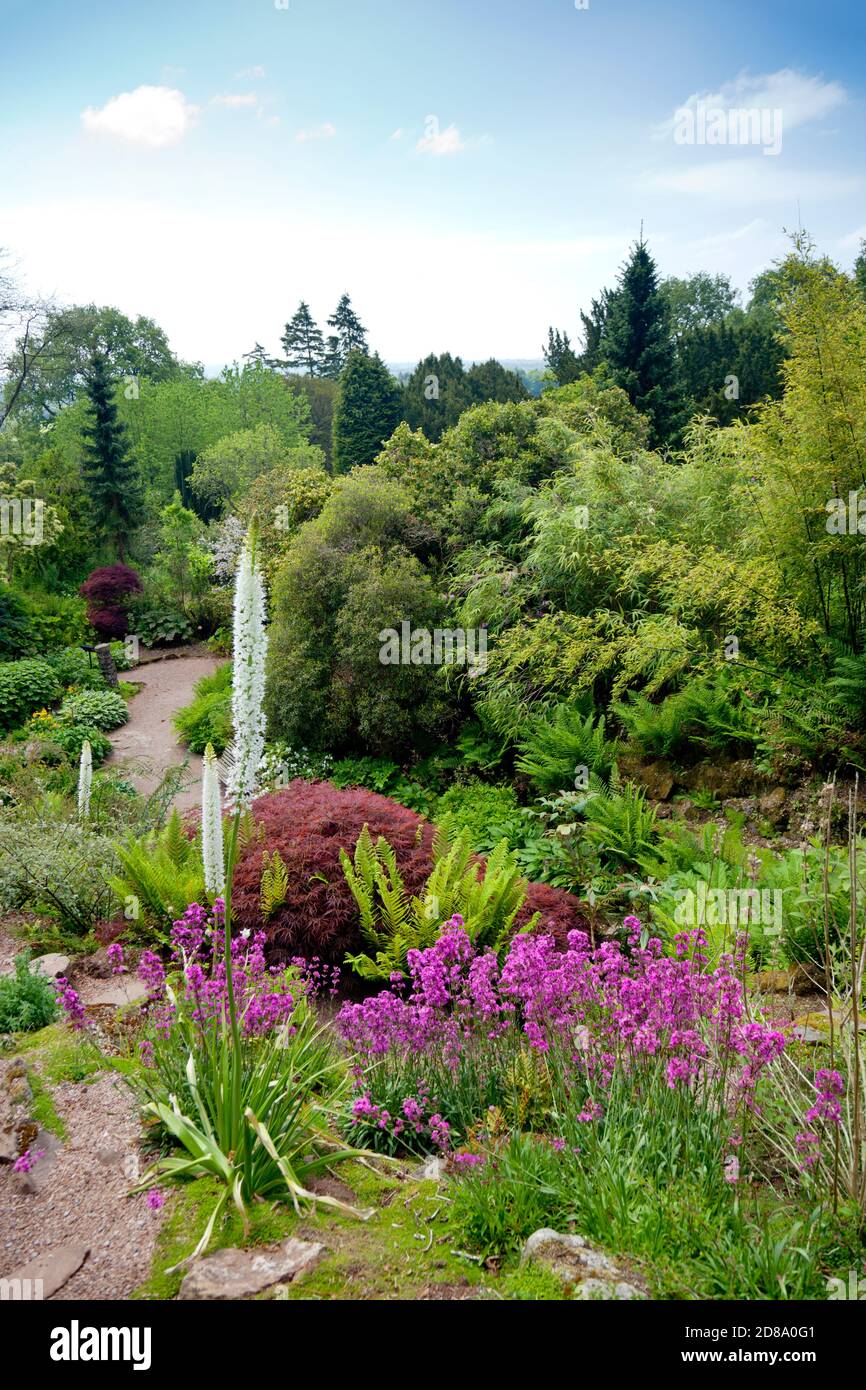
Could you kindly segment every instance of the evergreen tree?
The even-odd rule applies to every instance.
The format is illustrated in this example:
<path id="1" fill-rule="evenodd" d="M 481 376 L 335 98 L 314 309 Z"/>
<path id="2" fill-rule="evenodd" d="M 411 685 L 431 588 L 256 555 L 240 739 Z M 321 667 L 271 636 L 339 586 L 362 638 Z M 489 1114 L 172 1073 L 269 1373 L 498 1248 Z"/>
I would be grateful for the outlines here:
<path id="1" fill-rule="evenodd" d="M 860 250 L 854 264 L 854 279 L 862 296 L 866 299 L 866 240 L 861 239 L 860 246 Z"/>
<path id="2" fill-rule="evenodd" d="M 322 374 L 325 364 L 325 351 L 322 332 L 316 324 L 305 301 L 301 301 L 298 309 L 292 319 L 287 323 L 281 340 L 285 353 L 286 363 L 290 370 L 298 370 L 312 377 Z"/>
<path id="3" fill-rule="evenodd" d="M 446 353 L 440 355 L 430 354 L 416 366 L 405 385 L 403 392 L 403 416 L 413 429 L 422 429 L 428 440 L 438 442 L 445 430 L 455 424 L 460 417 L 476 400 L 461 359 Z"/>
<path id="4" fill-rule="evenodd" d="M 553 374 L 559 386 L 565 385 L 577 379 L 580 374 L 580 368 L 577 356 L 572 348 L 568 334 L 550 327 L 547 345 L 543 349 L 546 365 Z"/>
<path id="5" fill-rule="evenodd" d="M 517 373 L 507 369 L 494 358 L 482 363 L 475 363 L 467 372 L 467 379 L 471 388 L 473 400 L 479 403 L 490 401 L 501 403 L 517 402 L 527 399 L 529 394 Z"/>
<path id="6" fill-rule="evenodd" d="M 603 359 L 603 337 L 616 293 L 604 287 L 598 299 L 592 299 L 589 316 L 581 310 L 581 317 L 584 333 L 584 345 L 582 353 L 577 358 L 578 373 L 591 374 Z"/>
<path id="7" fill-rule="evenodd" d="M 388 371 L 378 354 L 371 357 L 354 349 L 349 356 L 340 378 L 334 413 L 333 440 L 333 472 L 345 473 L 355 466 L 373 463 L 383 444 L 390 436 L 400 421 L 402 409 L 402 393 L 399 385 Z"/>
<path id="8" fill-rule="evenodd" d="M 103 353 L 95 352 L 91 357 L 86 387 L 92 414 L 91 422 L 83 427 L 84 442 L 82 476 L 85 486 L 96 509 L 96 519 L 116 549 L 119 559 L 123 562 L 128 534 L 140 522 L 142 509 L 142 493 L 140 476 L 137 466 L 128 453 L 125 427 L 119 419 L 107 359 Z"/>
<path id="9" fill-rule="evenodd" d="M 655 264 L 642 238 L 635 246 L 624 268 L 606 320 L 602 340 L 602 360 L 607 363 L 614 382 L 625 390 L 633 405 L 651 421 L 651 444 L 656 447 L 673 440 L 682 421 L 682 409 L 677 383 L 674 349 L 667 309 L 659 287 Z"/>
<path id="10" fill-rule="evenodd" d="M 329 336 L 325 355 L 326 375 L 337 377 L 343 369 L 351 352 L 358 351 L 365 355 L 368 354 L 367 334 L 359 318 L 352 307 L 348 293 L 344 293 L 341 297 L 335 312 L 328 320 L 328 326 L 334 330 L 334 334 Z"/>

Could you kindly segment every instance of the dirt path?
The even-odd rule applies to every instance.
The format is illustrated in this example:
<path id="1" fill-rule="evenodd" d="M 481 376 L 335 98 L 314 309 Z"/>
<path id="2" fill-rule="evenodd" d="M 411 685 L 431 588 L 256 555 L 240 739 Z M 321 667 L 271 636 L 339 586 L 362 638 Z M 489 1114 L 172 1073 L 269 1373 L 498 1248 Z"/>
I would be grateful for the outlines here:
<path id="1" fill-rule="evenodd" d="M 130 721 L 110 735 L 114 750 L 113 763 L 130 760 L 130 779 L 138 790 L 146 794 L 155 788 L 166 768 L 189 760 L 188 785 L 176 798 L 175 804 L 182 811 L 197 805 L 199 800 L 202 759 L 178 743 L 172 721 L 172 715 L 191 700 L 195 683 L 202 677 L 212 673 L 225 659 L 203 654 L 191 654 L 143 663 L 128 673 L 126 679 L 142 684 L 142 688 L 130 703 Z"/>

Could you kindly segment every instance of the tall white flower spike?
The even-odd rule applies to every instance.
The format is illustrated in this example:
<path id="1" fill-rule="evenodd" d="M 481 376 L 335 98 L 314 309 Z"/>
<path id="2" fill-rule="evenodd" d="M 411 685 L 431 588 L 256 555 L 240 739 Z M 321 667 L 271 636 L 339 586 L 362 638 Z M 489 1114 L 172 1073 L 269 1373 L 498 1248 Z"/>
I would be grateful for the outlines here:
<path id="1" fill-rule="evenodd" d="M 92 753 L 90 741 L 85 740 L 81 748 L 78 785 L 78 815 L 80 820 L 87 820 L 89 816 L 92 782 Z"/>
<path id="2" fill-rule="evenodd" d="M 258 775 L 265 744 L 265 717 L 263 709 L 267 645 L 265 593 L 256 558 L 255 529 L 251 527 L 240 556 L 235 579 L 233 645 L 232 717 L 234 729 L 233 758 L 226 786 L 227 801 L 234 811 L 247 810 L 258 791 Z"/>
<path id="3" fill-rule="evenodd" d="M 204 867 L 205 887 L 211 899 L 224 895 L 225 887 L 222 816 L 219 777 L 219 765 L 213 746 L 208 742 L 204 756 L 202 787 L 202 854 Z"/>

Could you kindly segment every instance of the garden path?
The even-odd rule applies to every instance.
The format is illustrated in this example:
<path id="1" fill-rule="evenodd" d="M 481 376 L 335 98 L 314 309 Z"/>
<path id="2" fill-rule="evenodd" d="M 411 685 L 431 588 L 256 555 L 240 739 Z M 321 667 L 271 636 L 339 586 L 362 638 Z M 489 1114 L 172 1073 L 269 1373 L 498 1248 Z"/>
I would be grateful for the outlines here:
<path id="1" fill-rule="evenodd" d="M 212 672 L 225 660 L 197 650 L 193 652 L 146 660 L 125 675 L 125 679 L 141 684 L 142 688 L 130 703 L 130 718 L 127 724 L 112 733 L 110 737 L 114 749 L 113 762 L 126 761 L 129 765 L 129 778 L 138 790 L 146 794 L 155 788 L 166 768 L 188 761 L 188 783 L 175 799 L 175 805 L 182 812 L 199 804 L 202 759 L 178 742 L 172 722 L 173 714 L 192 699 L 195 682 Z"/>

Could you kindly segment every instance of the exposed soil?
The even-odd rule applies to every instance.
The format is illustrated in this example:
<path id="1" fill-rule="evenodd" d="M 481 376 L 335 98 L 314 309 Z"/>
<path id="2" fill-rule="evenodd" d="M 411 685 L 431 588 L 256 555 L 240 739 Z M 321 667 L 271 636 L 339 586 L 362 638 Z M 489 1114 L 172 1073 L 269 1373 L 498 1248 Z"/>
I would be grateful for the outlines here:
<path id="1" fill-rule="evenodd" d="M 73 1240 L 89 1247 L 89 1254 L 82 1266 L 54 1296 L 57 1300 L 126 1298 L 149 1274 L 162 1214 L 147 1206 L 146 1194 L 127 1195 L 139 1172 L 139 1126 L 136 1100 L 120 1077 L 103 1073 L 87 1083 L 62 1082 L 52 1089 L 52 1100 L 66 1128 L 66 1137 L 45 1171 L 44 1186 L 36 1194 L 23 1191 L 9 1164 L 0 1166 L 0 1277 L 6 1277 L 35 1258 Z"/>
<path id="2" fill-rule="evenodd" d="M 203 676 L 212 674 L 224 659 L 197 651 L 159 656 L 154 654 L 124 676 L 142 687 L 130 704 L 129 723 L 109 735 L 114 748 L 113 764 L 127 764 L 130 780 L 140 792 L 147 794 L 154 790 L 166 768 L 188 762 L 188 783 L 175 799 L 177 808 L 183 812 L 199 803 L 202 759 L 178 742 L 172 722 L 172 715 L 193 698 L 193 686 Z"/>

